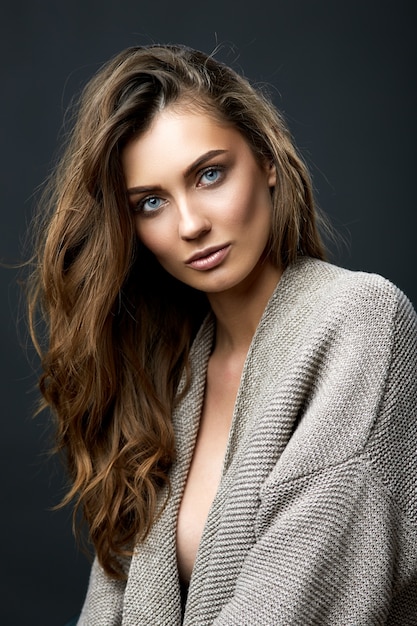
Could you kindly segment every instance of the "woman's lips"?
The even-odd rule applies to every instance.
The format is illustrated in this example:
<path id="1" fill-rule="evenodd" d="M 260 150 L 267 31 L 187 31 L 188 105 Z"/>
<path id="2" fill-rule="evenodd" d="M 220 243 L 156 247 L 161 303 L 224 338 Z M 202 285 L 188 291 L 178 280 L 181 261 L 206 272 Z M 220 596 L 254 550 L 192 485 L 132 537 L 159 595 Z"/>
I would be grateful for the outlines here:
<path id="1" fill-rule="evenodd" d="M 197 270 L 207 270 L 212 269 L 219 265 L 226 257 L 230 250 L 230 244 L 228 244 L 220 248 L 212 249 L 205 251 L 204 250 L 191 257 L 192 258 L 186 262 L 187 266 L 191 267 Z"/>

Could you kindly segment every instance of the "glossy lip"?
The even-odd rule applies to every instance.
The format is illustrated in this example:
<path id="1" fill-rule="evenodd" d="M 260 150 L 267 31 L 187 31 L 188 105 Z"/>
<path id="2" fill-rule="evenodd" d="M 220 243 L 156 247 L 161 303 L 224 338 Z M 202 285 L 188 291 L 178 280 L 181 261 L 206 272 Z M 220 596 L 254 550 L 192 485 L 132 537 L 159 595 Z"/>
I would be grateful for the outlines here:
<path id="1" fill-rule="evenodd" d="M 229 243 L 221 246 L 211 247 L 201 250 L 195 253 L 186 261 L 186 265 L 194 269 L 203 270 L 211 269 L 219 265 L 229 253 L 231 245 Z"/>

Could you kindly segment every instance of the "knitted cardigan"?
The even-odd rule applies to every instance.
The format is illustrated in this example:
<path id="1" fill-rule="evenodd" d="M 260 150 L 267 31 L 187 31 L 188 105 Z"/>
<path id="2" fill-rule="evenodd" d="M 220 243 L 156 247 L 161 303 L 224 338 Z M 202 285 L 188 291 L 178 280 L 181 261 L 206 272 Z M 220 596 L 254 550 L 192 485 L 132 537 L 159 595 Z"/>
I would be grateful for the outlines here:
<path id="1" fill-rule="evenodd" d="M 417 318 L 411 304 L 400 290 L 380 276 L 345 270 L 318 260 L 303 257 L 286 269 L 263 314 L 248 353 L 236 401 L 220 484 L 205 525 L 191 580 L 185 614 L 182 618 L 176 558 L 176 516 L 194 448 L 203 401 L 207 363 L 213 342 L 214 322 L 208 317 L 197 335 L 191 351 L 192 384 L 173 414 L 178 454 L 171 472 L 171 494 L 161 517 L 155 522 L 147 539 L 136 550 L 127 568 L 127 582 L 110 580 L 95 560 L 79 626 L 233 626 L 375 626 L 379 625 L 416 626 L 417 618 Z"/>

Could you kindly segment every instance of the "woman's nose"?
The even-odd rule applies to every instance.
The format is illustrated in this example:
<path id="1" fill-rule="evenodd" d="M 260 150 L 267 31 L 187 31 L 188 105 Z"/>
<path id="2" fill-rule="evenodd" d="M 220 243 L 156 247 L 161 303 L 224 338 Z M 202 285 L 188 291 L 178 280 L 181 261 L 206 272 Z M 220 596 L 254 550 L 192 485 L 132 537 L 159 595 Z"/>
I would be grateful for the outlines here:
<path id="1" fill-rule="evenodd" d="M 206 214 L 194 204 L 194 206 L 188 201 L 182 201 L 178 207 L 179 223 L 178 227 L 180 237 L 185 240 L 190 240 L 197 239 L 211 230 L 212 226 L 210 221 Z"/>

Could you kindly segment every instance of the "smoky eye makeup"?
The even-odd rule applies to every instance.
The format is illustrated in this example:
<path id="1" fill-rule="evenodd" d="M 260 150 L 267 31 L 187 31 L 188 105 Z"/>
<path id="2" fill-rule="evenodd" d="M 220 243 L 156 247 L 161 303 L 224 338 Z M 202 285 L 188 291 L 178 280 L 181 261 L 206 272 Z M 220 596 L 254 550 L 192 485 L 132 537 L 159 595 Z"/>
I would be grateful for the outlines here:
<path id="1" fill-rule="evenodd" d="M 222 181 L 225 175 L 226 167 L 223 165 L 217 164 L 210 165 L 200 170 L 198 178 L 198 184 L 201 186 L 210 186 L 218 183 Z"/>
<path id="2" fill-rule="evenodd" d="M 164 190 L 160 185 L 154 187 L 142 186 L 134 187 L 127 189 L 128 203 L 133 213 L 148 216 L 156 215 L 163 207 L 167 201 L 167 199 L 157 194 Z M 225 179 L 229 165 L 226 163 L 221 163 L 217 162 L 207 164 L 197 170 L 194 163 L 184 174 L 185 179 L 193 174 L 194 179 L 193 185 L 197 188 L 208 189 L 219 184 Z M 228 152 L 220 149 L 209 154 L 209 157 L 218 156 Z M 208 160 L 206 154 L 198 161 Z"/>
<path id="3" fill-rule="evenodd" d="M 146 216 L 150 216 L 159 212 L 166 202 L 166 200 L 154 194 L 152 194 L 143 197 L 134 202 L 130 201 L 130 205 L 132 209 L 133 213 L 142 215 Z"/>

